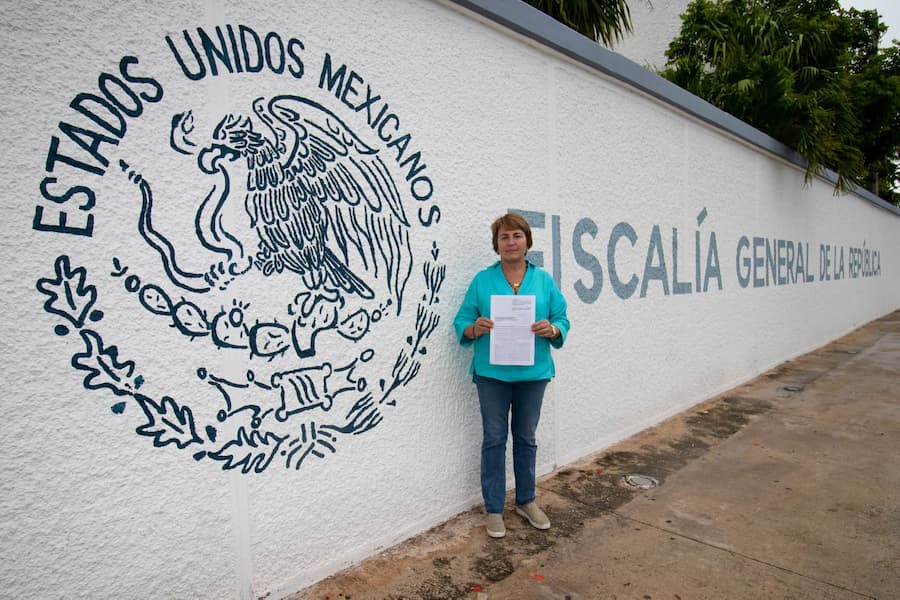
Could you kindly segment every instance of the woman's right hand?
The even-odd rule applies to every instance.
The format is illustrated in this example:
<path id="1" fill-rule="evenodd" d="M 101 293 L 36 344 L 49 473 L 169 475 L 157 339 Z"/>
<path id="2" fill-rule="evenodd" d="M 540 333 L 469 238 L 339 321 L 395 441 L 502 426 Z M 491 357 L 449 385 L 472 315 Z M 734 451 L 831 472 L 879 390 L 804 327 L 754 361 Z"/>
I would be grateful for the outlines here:
<path id="1" fill-rule="evenodd" d="M 470 327 L 472 334 L 472 339 L 476 339 L 482 335 L 488 333 L 494 327 L 493 321 L 484 317 L 478 317 Z"/>

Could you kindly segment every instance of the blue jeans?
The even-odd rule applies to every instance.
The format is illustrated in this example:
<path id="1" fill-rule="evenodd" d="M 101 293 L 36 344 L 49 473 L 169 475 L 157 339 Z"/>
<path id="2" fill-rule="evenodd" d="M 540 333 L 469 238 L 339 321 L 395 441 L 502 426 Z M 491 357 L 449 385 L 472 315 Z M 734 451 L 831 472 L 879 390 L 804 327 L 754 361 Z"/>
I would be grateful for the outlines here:
<path id="1" fill-rule="evenodd" d="M 487 513 L 503 513 L 506 487 L 505 465 L 510 409 L 512 413 L 513 459 L 516 489 L 515 501 L 518 506 L 535 501 L 536 438 L 535 433 L 539 419 L 543 396 L 548 380 L 506 382 L 486 377 L 475 375 L 473 379 L 477 388 L 481 410 L 483 434 L 481 465 L 481 478 L 482 492 Z"/>

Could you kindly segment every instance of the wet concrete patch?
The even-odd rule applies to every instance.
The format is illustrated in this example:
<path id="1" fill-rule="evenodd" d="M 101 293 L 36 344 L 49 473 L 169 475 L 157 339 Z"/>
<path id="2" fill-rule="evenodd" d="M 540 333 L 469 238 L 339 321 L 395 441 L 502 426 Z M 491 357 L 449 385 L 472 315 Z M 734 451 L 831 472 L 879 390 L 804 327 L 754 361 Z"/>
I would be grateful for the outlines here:
<path id="1" fill-rule="evenodd" d="M 497 582 L 503 580 L 514 572 L 515 568 L 511 559 L 509 550 L 501 546 L 497 545 L 489 548 L 486 555 L 476 558 L 473 568 L 474 572 L 489 582 Z"/>
<path id="2" fill-rule="evenodd" d="M 520 540 L 525 542 L 520 549 L 523 554 L 530 556 L 539 554 L 554 546 L 558 537 L 564 537 L 560 531 L 556 531 L 552 536 L 545 531 L 530 529 L 518 536 Z"/>
<path id="3" fill-rule="evenodd" d="M 415 589 L 416 597 L 422 600 L 459 600 L 468 597 L 471 587 L 467 585 L 454 583 L 451 576 L 446 573 L 436 572 L 432 576 L 421 583 Z"/>
<path id="4" fill-rule="evenodd" d="M 764 377 L 771 380 L 775 380 L 792 383 L 800 385 L 806 385 L 815 381 L 830 371 L 833 365 L 823 366 L 819 366 L 819 368 L 809 368 L 801 364 L 797 364 L 787 363 L 765 373 Z M 853 357 L 842 352 L 839 358 L 836 353 L 829 353 L 835 356 L 835 367 L 838 362 Z"/>
<path id="5" fill-rule="evenodd" d="M 587 508 L 580 504 L 568 503 L 561 506 L 550 505 L 545 507 L 545 511 L 552 524 L 551 531 L 553 531 L 558 538 L 569 538 L 581 531 L 584 526 L 587 519 L 591 518 L 592 514 Z"/>
<path id="6" fill-rule="evenodd" d="M 691 436 L 684 437 L 670 443 L 672 450 L 688 459 L 697 458 L 708 450 L 710 445 L 698 437 Z"/>
<path id="7" fill-rule="evenodd" d="M 707 409 L 689 415 L 684 419 L 692 434 L 701 438 L 713 438 L 724 439 L 730 437 L 749 423 L 752 416 L 761 414 L 772 408 L 772 404 L 766 401 L 752 398 L 737 396 L 729 396 Z"/>
<path id="8" fill-rule="evenodd" d="M 463 556 L 436 556 L 431 561 L 431 568 L 418 569 L 414 568 L 406 571 L 405 576 L 395 586 L 394 593 L 386 596 L 377 596 L 377 600 L 458 600 L 471 597 L 473 589 L 479 589 L 485 585 L 486 578 L 473 581 L 468 558 L 471 554 L 467 549 L 460 549 Z M 498 563 L 486 564 L 486 571 L 490 572 L 491 566 L 499 572 L 498 564 L 503 564 L 501 559 Z M 361 600 L 376 597 L 366 594 L 361 594 Z"/>
<path id="9" fill-rule="evenodd" d="M 548 489 L 582 507 L 583 515 L 577 513 L 569 524 L 571 536 L 578 531 L 585 520 L 612 512 L 646 490 L 625 483 L 626 476 L 637 474 L 653 478 L 662 484 L 673 474 L 691 462 L 700 458 L 714 446 L 729 438 L 748 425 L 753 418 L 773 409 L 772 403 L 757 398 L 741 396 L 728 396 L 715 400 L 671 420 L 665 425 L 636 436 L 631 448 L 606 452 L 591 462 L 558 472 L 555 477 L 541 484 L 541 488 Z"/>
<path id="10" fill-rule="evenodd" d="M 560 496 L 580 504 L 583 508 L 585 518 L 593 518 L 610 511 L 629 501 L 636 491 L 624 487 L 621 483 L 622 471 L 617 468 L 612 468 L 600 458 L 598 465 L 603 465 L 603 469 L 571 471 L 565 474 L 560 473 L 556 478 L 545 485 Z M 623 454 L 627 454 L 637 463 L 639 454 L 633 453 L 612 453 L 611 459 L 615 461 L 623 461 Z M 579 529 L 576 522 L 571 522 L 572 535 Z"/>

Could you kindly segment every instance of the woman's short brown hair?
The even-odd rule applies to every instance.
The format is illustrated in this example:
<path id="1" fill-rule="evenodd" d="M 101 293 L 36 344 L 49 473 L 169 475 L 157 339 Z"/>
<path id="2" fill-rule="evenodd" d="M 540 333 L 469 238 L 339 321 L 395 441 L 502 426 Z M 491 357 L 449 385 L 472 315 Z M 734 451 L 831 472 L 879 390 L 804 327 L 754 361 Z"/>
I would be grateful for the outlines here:
<path id="1" fill-rule="evenodd" d="M 527 249 L 531 249 L 533 242 L 531 229 L 525 218 L 518 214 L 510 212 L 496 219 L 491 225 L 493 249 L 497 253 L 499 253 L 498 237 L 501 227 L 508 230 L 519 230 L 523 231 L 526 237 Z"/>

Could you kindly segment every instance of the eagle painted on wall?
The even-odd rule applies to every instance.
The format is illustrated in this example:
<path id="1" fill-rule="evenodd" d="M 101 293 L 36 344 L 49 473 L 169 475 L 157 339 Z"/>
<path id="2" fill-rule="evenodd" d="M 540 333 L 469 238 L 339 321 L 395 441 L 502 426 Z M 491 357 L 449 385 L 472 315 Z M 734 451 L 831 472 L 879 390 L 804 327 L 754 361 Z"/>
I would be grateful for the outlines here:
<path id="1" fill-rule="evenodd" d="M 207 249 L 227 257 L 209 272 L 239 276 L 253 266 L 266 276 L 288 272 L 298 275 L 306 288 L 359 296 L 364 299 L 375 298 L 370 278 L 384 279 L 398 313 L 412 264 L 408 222 L 397 186 L 377 150 L 366 144 L 337 116 L 313 100 L 283 94 L 269 100 L 257 99 L 252 106 L 260 126 L 249 116 L 227 115 L 214 129 L 212 143 L 198 152 L 197 163 L 205 173 L 221 175 L 225 180 L 218 195 L 213 191 L 197 210 L 196 224 L 197 236 Z M 248 257 L 236 236 L 222 225 L 222 209 L 232 191 L 231 163 L 240 160 L 246 161 L 247 176 L 243 207 L 259 243 L 254 257 Z M 189 112 L 173 118 L 171 145 L 180 152 L 193 154 L 196 147 L 190 139 L 194 123 Z"/>

